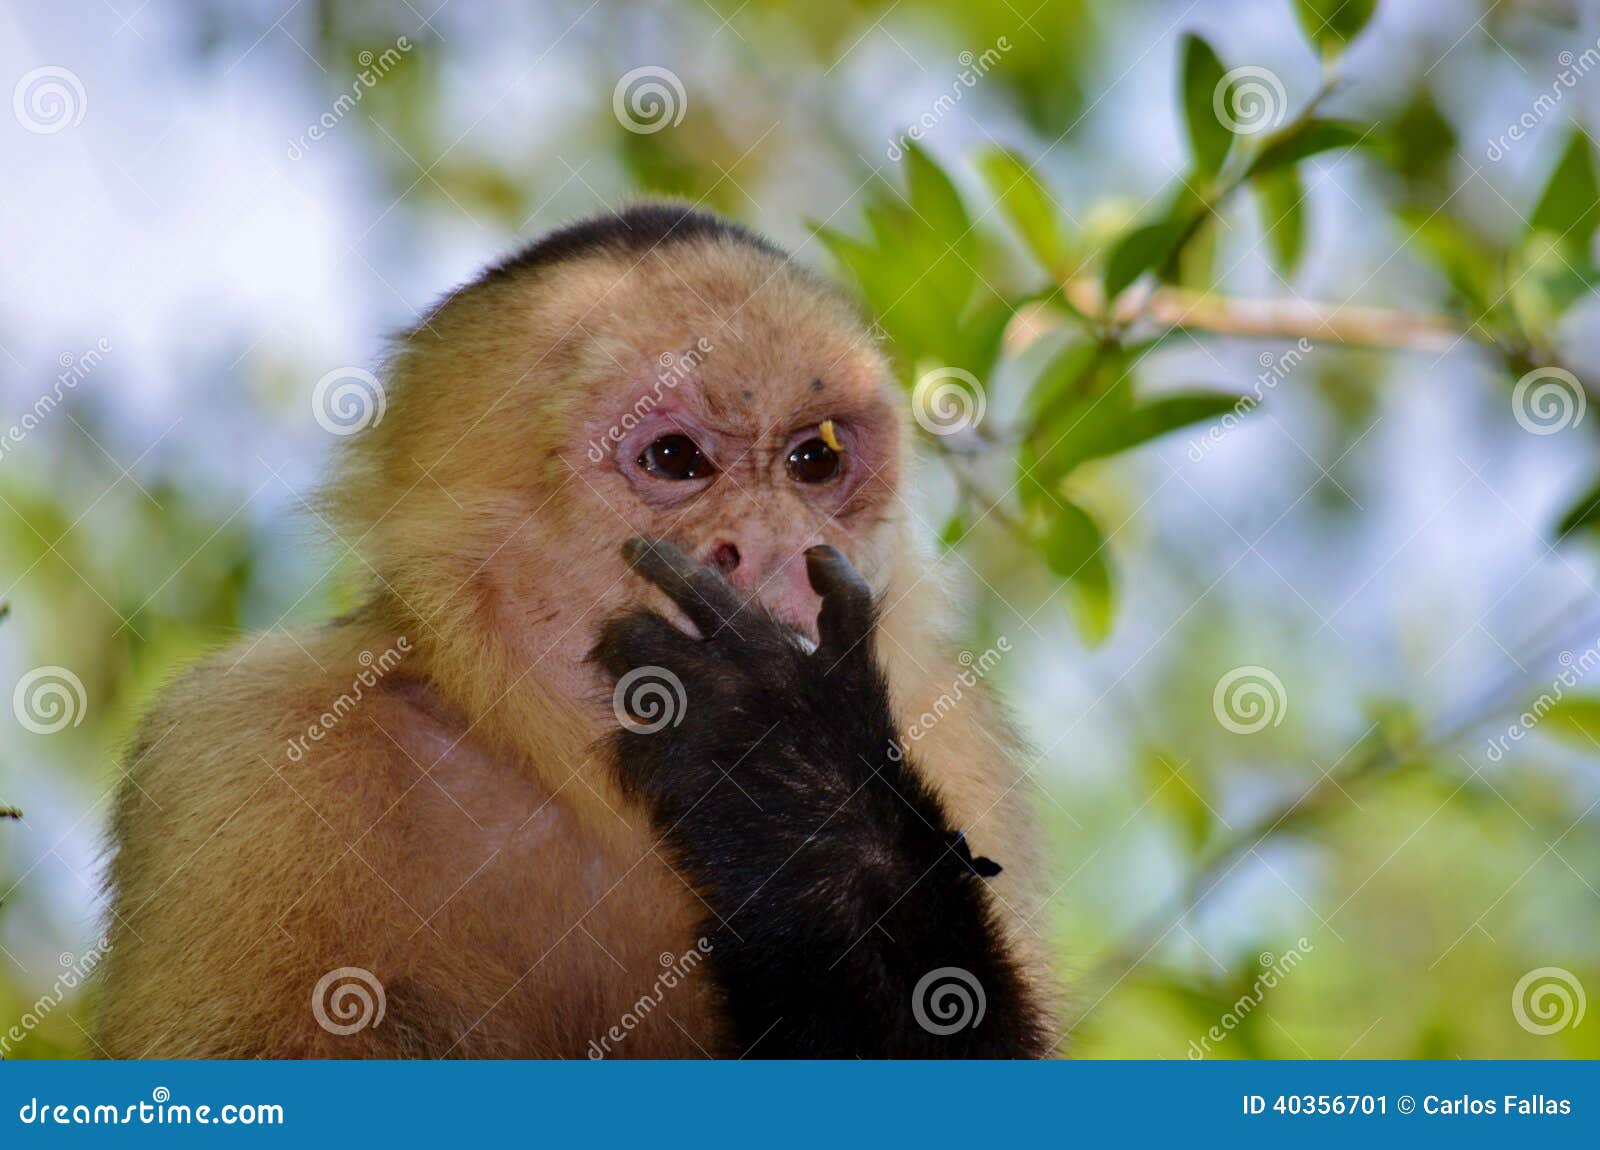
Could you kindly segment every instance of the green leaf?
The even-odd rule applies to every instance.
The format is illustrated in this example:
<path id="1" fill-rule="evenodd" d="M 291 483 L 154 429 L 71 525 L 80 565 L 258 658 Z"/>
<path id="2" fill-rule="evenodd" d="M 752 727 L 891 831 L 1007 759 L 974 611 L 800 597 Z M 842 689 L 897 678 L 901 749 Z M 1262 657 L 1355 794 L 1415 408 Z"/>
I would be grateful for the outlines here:
<path id="1" fill-rule="evenodd" d="M 943 240 L 945 245 L 954 245 L 955 251 L 970 261 L 975 239 L 970 218 L 955 186 L 946 174 L 918 144 L 908 142 L 905 152 L 907 191 L 910 204 L 922 224 Z"/>
<path id="2" fill-rule="evenodd" d="M 1181 86 L 1184 112 L 1191 150 L 1196 170 L 1206 176 L 1214 175 L 1220 170 L 1235 137 L 1214 110 L 1214 96 L 1226 73 L 1225 66 L 1210 45 L 1201 36 L 1191 33 L 1184 36 Z"/>
<path id="3" fill-rule="evenodd" d="M 1251 183 L 1264 237 L 1272 252 L 1274 260 L 1285 277 L 1292 277 L 1304 253 L 1306 226 L 1304 206 L 1305 194 L 1301 180 L 1292 166 L 1256 177 Z"/>
<path id="4" fill-rule="evenodd" d="M 1069 245 L 1061 226 L 1056 205 L 1043 185 L 1014 152 L 996 147 L 980 155 L 977 161 L 979 172 L 1000 206 L 1001 212 L 1022 238 L 1029 251 L 1045 270 L 1057 279 L 1064 278 L 1071 266 Z"/>
<path id="5" fill-rule="evenodd" d="M 1122 443 L 1115 450 L 1125 450 L 1191 424 L 1217 419 L 1228 413 L 1236 411 L 1241 403 L 1247 403 L 1246 397 L 1226 393 L 1193 391 L 1168 393 L 1134 407 L 1126 423 Z"/>
<path id="6" fill-rule="evenodd" d="M 1593 752 L 1600 751 L 1600 697 L 1569 697 L 1557 701 L 1545 713 L 1545 724 L 1551 733 L 1585 750 Z"/>
<path id="7" fill-rule="evenodd" d="M 1318 153 L 1335 149 L 1352 147 L 1365 142 L 1371 134 L 1371 129 L 1355 121 L 1313 118 L 1300 123 L 1269 142 L 1250 164 L 1247 174 L 1252 178 L 1287 167 Z"/>
<path id="8" fill-rule="evenodd" d="M 874 253 L 870 247 L 849 236 L 815 220 L 807 219 L 806 224 L 824 245 L 832 256 L 854 274 L 858 280 L 863 278 L 862 271 L 871 271 L 871 264 Z"/>
<path id="9" fill-rule="evenodd" d="M 1536 339 L 1553 340 L 1560 319 L 1573 303 L 1592 292 L 1600 278 L 1600 272 L 1588 256 L 1586 239 L 1581 247 L 1576 247 L 1553 232 L 1540 230 L 1530 234 L 1513 253 L 1507 270 L 1512 308 L 1526 330 Z"/>
<path id="10" fill-rule="evenodd" d="M 974 305 L 962 319 L 960 325 L 960 337 L 964 354 L 954 366 L 962 367 L 982 379 L 987 379 L 993 371 L 1001 355 L 1005 333 L 1017 309 L 1017 302 L 994 294 Z"/>
<path id="11" fill-rule="evenodd" d="M 1099 561 L 1104 540 L 1097 524 L 1080 506 L 1063 499 L 1041 543 L 1044 558 L 1051 571 L 1065 578 L 1076 580 Z"/>
<path id="12" fill-rule="evenodd" d="M 1019 474 L 1018 497 L 1025 506 L 1035 506 L 1045 498 L 1060 500 L 1062 481 L 1081 463 L 1113 451 L 1133 407 L 1133 382 L 1122 350 L 1096 346 L 1093 354 L 1072 385 L 1047 406 L 1042 406 L 1018 452 Z M 1071 349 L 1060 358 L 1063 379 L 1077 356 L 1068 359 Z"/>
<path id="13" fill-rule="evenodd" d="M 1158 269 L 1163 279 L 1196 291 L 1208 291 L 1215 287 L 1218 247 L 1220 242 L 1219 217 L 1208 211 L 1198 222 L 1182 245 L 1178 247 L 1167 267 Z"/>
<path id="14" fill-rule="evenodd" d="M 1325 52 L 1341 50 L 1361 33 L 1376 12 L 1377 0 L 1296 0 L 1296 14 L 1307 37 Z"/>
<path id="15" fill-rule="evenodd" d="M 1109 568 L 1102 564 L 1094 567 L 1085 577 L 1073 582 L 1067 590 L 1067 607 L 1084 641 L 1091 646 L 1099 646 L 1109 637 L 1114 622 L 1115 610 L 1115 591 L 1111 581 Z"/>
<path id="16" fill-rule="evenodd" d="M 1597 181 L 1591 148 L 1582 130 L 1574 130 L 1529 220 L 1529 231 L 1546 231 L 1562 236 L 1566 245 L 1573 249 L 1586 251 L 1597 221 L 1596 209 L 1600 206 L 1600 185 Z"/>
<path id="17" fill-rule="evenodd" d="M 1600 481 L 1597 481 L 1581 498 L 1572 505 L 1559 522 L 1556 531 L 1558 540 L 1564 539 L 1579 529 L 1600 525 Z"/>
<path id="18" fill-rule="evenodd" d="M 1503 294 L 1499 289 L 1499 259 L 1489 248 L 1487 242 L 1474 235 L 1458 222 L 1443 213 L 1422 209 L 1401 211 L 1398 216 L 1408 229 L 1410 240 L 1445 277 L 1457 294 L 1472 307 L 1475 314 L 1485 315 Z"/>
<path id="19" fill-rule="evenodd" d="M 1146 751 L 1138 765 L 1144 778 L 1153 804 L 1171 814 L 1182 829 L 1187 847 L 1193 852 L 1203 847 L 1215 828 L 1215 820 L 1211 810 L 1197 789 L 1200 780 L 1193 762 L 1180 767 L 1181 760 L 1166 753 Z"/>
<path id="20" fill-rule="evenodd" d="M 1068 580 L 1068 605 L 1085 640 L 1093 645 L 1102 642 L 1109 633 L 1114 607 L 1110 568 L 1106 558 L 1104 538 L 1098 526 L 1085 510 L 1074 503 L 1063 499 L 1041 543 L 1041 548 L 1047 564 L 1054 573 Z"/>
<path id="21" fill-rule="evenodd" d="M 1136 227 L 1124 235 L 1112 249 L 1107 258 L 1104 277 L 1107 305 L 1145 272 L 1166 262 L 1171 255 L 1183 231 L 1182 224 L 1169 218 L 1157 222 Z"/>
<path id="22" fill-rule="evenodd" d="M 854 276 L 866 304 L 892 341 L 897 367 L 902 376 L 921 360 L 963 366 L 986 333 L 962 330 L 959 318 L 967 312 L 977 278 L 970 255 L 977 242 L 958 194 L 946 176 L 921 149 L 909 148 L 906 154 L 906 195 L 883 183 L 874 187 L 862 211 L 871 234 L 870 242 L 848 237 L 825 227 L 815 229 L 820 240 Z"/>
<path id="23" fill-rule="evenodd" d="M 939 533 L 939 542 L 942 550 L 948 551 L 956 547 L 963 539 L 970 528 L 965 518 L 961 513 L 957 512 L 948 518 Z"/>
<path id="24" fill-rule="evenodd" d="M 1454 124 L 1442 112 L 1431 89 L 1424 85 L 1414 89 L 1406 105 L 1396 114 L 1385 114 L 1373 145 L 1382 155 L 1386 164 L 1395 171 L 1410 188 L 1412 195 L 1437 200 L 1443 193 L 1438 190 L 1445 187 L 1460 147 L 1460 136 Z"/>
<path id="25" fill-rule="evenodd" d="M 1084 462 L 1118 454 L 1190 424 L 1217 419 L 1238 409 L 1244 398 L 1233 394 L 1197 391 L 1170 393 L 1142 403 L 1132 402 L 1131 383 L 1125 375 L 1109 392 L 1069 408 L 1054 419 L 1044 422 L 1030 440 L 1039 457 L 1036 473 L 1056 483 Z"/>
<path id="26" fill-rule="evenodd" d="M 1106 349 L 1092 340 L 1078 340 L 1068 344 L 1048 360 L 1041 368 L 1025 399 L 1023 414 L 1029 426 L 1036 424 L 1052 410 L 1086 391 L 1088 374 Z"/>
<path id="27" fill-rule="evenodd" d="M 974 264 L 976 237 L 958 193 L 946 175 L 920 147 L 908 146 L 906 153 L 906 194 L 904 198 L 886 186 L 876 189 L 864 212 L 876 240 L 876 257 L 894 283 L 894 295 L 880 303 L 880 319 L 895 337 L 903 358 L 911 363 L 928 358 L 955 365 L 963 358 L 962 342 L 954 320 L 964 312 L 976 283 Z"/>
<path id="28" fill-rule="evenodd" d="M 843 233 L 821 224 L 810 223 L 813 232 L 837 262 L 851 274 L 869 306 L 876 312 L 893 304 L 892 281 L 875 248 Z"/>

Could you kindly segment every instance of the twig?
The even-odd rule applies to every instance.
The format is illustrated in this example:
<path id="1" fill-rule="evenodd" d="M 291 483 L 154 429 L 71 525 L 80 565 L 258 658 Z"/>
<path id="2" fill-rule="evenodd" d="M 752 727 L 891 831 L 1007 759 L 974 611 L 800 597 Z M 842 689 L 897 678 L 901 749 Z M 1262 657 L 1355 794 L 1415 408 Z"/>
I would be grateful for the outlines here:
<path id="1" fill-rule="evenodd" d="M 1062 290 L 1073 306 L 1096 322 L 1107 321 L 1124 329 L 1145 320 L 1172 331 L 1190 330 L 1246 338 L 1337 343 L 1345 346 L 1440 352 L 1449 350 L 1464 338 L 1492 346 L 1495 339 L 1477 324 L 1465 324 L 1452 316 L 1296 300 L 1238 298 L 1168 286 L 1157 287 L 1142 296 L 1135 292 L 1123 293 L 1108 316 L 1101 283 L 1086 277 L 1070 281 Z M 1048 304 L 1035 304 L 1019 311 L 1006 335 L 1009 350 L 1018 352 L 1061 324 Z"/>
<path id="2" fill-rule="evenodd" d="M 1516 354 L 1477 322 L 1446 315 L 1305 301 L 1237 298 L 1165 285 L 1144 288 L 1134 285 L 1107 302 L 1101 282 L 1095 277 L 1075 277 L 1065 282 L 1055 304 L 1035 304 L 1020 310 L 1005 334 L 1009 349 L 1019 351 L 1059 324 L 1061 310 L 1099 336 L 1116 336 L 1146 321 L 1166 331 L 1196 331 L 1247 338 L 1322 341 L 1357 347 L 1444 352 L 1467 339 Z M 1258 157 L 1305 128 L 1341 85 L 1334 66 L 1326 61 L 1320 86 L 1294 117 L 1257 141 L 1253 147 L 1236 149 L 1215 181 L 1205 191 L 1173 248 L 1173 260 L 1192 236 L 1249 181 Z"/>
<path id="3" fill-rule="evenodd" d="M 1018 541 L 1027 546 L 1032 546 L 1036 541 L 1034 533 L 1029 530 L 1027 524 L 1006 506 L 1007 496 L 995 496 L 973 471 L 973 455 L 954 446 L 942 438 L 930 436 L 925 441 L 930 443 L 944 459 L 965 500 L 981 507 L 982 516 L 991 516 Z"/>
<path id="4" fill-rule="evenodd" d="M 1254 850 L 1285 825 L 1304 821 L 1317 814 L 1336 790 L 1342 793 L 1345 787 L 1393 774 L 1396 770 L 1451 745 L 1518 703 L 1529 677 L 1517 676 L 1498 684 L 1498 699 L 1483 699 L 1459 718 L 1436 724 L 1430 732 L 1398 743 L 1385 741 L 1354 760 L 1346 769 L 1328 772 L 1294 800 L 1277 805 L 1218 844 L 1164 909 L 1096 964 L 1081 980 L 1082 985 L 1107 985 L 1107 991 L 1075 1017 L 1068 1030 L 1075 1029 L 1100 1001 L 1160 944 L 1161 940 L 1231 874 L 1236 859 Z M 1542 629 L 1531 645 L 1536 650 L 1526 658 L 1530 664 L 1549 657 L 1559 636 L 1554 628 Z M 1594 634 L 1600 619 L 1590 619 L 1582 631 L 1561 627 L 1560 634 Z M 1577 617 L 1576 609 L 1558 614 L 1557 619 Z"/>

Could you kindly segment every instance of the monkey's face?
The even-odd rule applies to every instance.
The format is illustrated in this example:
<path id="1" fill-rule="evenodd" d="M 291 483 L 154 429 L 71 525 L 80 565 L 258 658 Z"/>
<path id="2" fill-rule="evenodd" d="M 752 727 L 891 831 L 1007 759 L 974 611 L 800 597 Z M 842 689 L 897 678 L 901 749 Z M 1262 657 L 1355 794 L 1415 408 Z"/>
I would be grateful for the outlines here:
<path id="1" fill-rule="evenodd" d="M 820 286 L 789 271 L 775 275 L 767 262 L 748 259 L 678 267 L 665 299 L 649 276 L 636 276 L 613 293 L 618 306 L 588 339 L 580 373 L 591 382 L 574 416 L 585 445 L 571 492 L 580 515 L 620 571 L 620 546 L 630 537 L 666 538 L 722 572 L 745 597 L 756 599 L 784 623 L 814 639 L 819 601 L 806 576 L 805 551 L 821 542 L 835 545 L 882 591 L 896 534 L 903 426 L 883 359 L 859 322 Z M 653 593 L 630 576 L 618 590 L 635 598 Z"/>
<path id="2" fill-rule="evenodd" d="M 805 549 L 831 543 L 882 595 L 905 562 L 899 482 L 906 448 L 902 398 L 875 343 L 845 300 L 770 252 L 743 245 L 682 242 L 640 258 L 611 255 L 575 257 L 531 275 L 494 281 L 457 294 L 412 335 L 394 374 L 392 412 L 365 432 L 335 489 L 341 518 L 393 595 L 439 640 L 470 661 L 495 652 L 510 679 L 532 674 L 569 695 L 591 697 L 598 674 L 586 658 L 604 621 L 631 606 L 652 605 L 694 630 L 674 606 L 625 565 L 621 546 L 634 536 L 668 540 L 723 572 L 736 589 L 812 639 L 820 603 L 806 578 Z"/>

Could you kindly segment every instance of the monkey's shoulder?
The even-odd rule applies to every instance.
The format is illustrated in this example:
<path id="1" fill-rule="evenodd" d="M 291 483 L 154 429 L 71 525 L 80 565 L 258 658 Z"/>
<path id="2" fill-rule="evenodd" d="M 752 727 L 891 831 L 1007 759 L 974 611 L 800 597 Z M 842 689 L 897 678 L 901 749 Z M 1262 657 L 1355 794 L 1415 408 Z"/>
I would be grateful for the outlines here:
<path id="1" fill-rule="evenodd" d="M 405 1025 L 374 1032 L 377 1040 L 418 1041 L 433 1054 L 446 1050 L 560 935 L 538 912 L 552 901 L 551 874 L 578 874 L 579 834 L 566 805 L 538 787 L 522 763 L 488 749 L 427 679 L 420 653 L 332 626 L 248 642 L 203 660 L 167 685 L 149 709 L 127 753 L 113 817 L 108 882 L 116 947 L 105 973 L 108 1007 L 100 1040 L 117 1053 L 156 1050 L 209 1055 L 316 1050 L 327 1037 L 305 1011 L 308 993 L 326 971 L 353 966 L 370 971 L 388 987 L 391 1011 Z M 473 954 L 474 1009 L 437 1044 L 417 1029 L 442 1024 L 431 1001 L 447 985 L 460 995 L 466 974 L 452 966 L 456 952 Z M 199 1020 L 186 1012 L 198 996 L 211 1004 Z M 571 912 L 592 905 L 604 884 Z"/>
<path id="2" fill-rule="evenodd" d="M 124 818 L 154 819 L 172 834 L 213 834 L 221 820 L 247 821 L 256 818 L 325 823 L 347 839 L 358 836 L 447 756 L 451 765 L 472 761 L 484 766 L 489 756 L 467 736 L 467 727 L 421 674 L 420 659 L 405 638 L 330 626 L 261 636 L 211 655 L 170 681 L 147 709 L 123 757 L 124 782 L 119 803 Z"/>

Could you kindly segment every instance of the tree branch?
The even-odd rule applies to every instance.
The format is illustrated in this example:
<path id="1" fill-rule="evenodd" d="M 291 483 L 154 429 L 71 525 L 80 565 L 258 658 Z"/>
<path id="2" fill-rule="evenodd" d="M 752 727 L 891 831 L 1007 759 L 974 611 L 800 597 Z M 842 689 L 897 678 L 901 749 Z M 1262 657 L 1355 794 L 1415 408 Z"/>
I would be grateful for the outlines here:
<path id="1" fill-rule="evenodd" d="M 1062 290 L 1069 304 L 1094 321 L 1126 328 L 1145 320 L 1171 330 L 1188 330 L 1245 338 L 1336 343 L 1347 346 L 1444 352 L 1466 339 L 1494 347 L 1494 338 L 1477 324 L 1467 325 L 1448 315 L 1296 300 L 1238 298 L 1168 286 L 1122 293 L 1109 314 L 1099 280 L 1086 277 L 1069 281 Z M 1007 345 L 1015 353 L 1062 324 L 1048 304 L 1034 304 L 1019 311 L 1007 332 Z"/>
<path id="2" fill-rule="evenodd" d="M 1166 938 L 1171 931 L 1233 873 L 1238 860 L 1284 829 L 1313 819 L 1346 787 L 1372 781 L 1446 748 L 1521 703 L 1531 676 L 1515 675 L 1496 685 L 1490 698 L 1475 701 L 1460 717 L 1436 724 L 1432 730 L 1401 741 L 1385 739 L 1354 759 L 1347 767 L 1326 773 L 1295 799 L 1274 806 L 1248 825 L 1226 836 L 1209 853 L 1166 907 L 1089 969 L 1079 985 L 1104 985 L 1101 995 L 1078 1012 L 1067 1029 L 1069 1034 Z M 1593 634 L 1600 620 L 1592 617 L 1580 627 L 1567 626 L 1564 621 L 1581 617 L 1580 608 L 1590 603 L 1586 598 L 1558 615 L 1528 643 L 1534 651 L 1525 657 L 1528 664 L 1544 661 L 1553 655 L 1560 635 Z"/>

